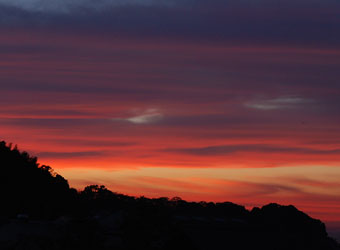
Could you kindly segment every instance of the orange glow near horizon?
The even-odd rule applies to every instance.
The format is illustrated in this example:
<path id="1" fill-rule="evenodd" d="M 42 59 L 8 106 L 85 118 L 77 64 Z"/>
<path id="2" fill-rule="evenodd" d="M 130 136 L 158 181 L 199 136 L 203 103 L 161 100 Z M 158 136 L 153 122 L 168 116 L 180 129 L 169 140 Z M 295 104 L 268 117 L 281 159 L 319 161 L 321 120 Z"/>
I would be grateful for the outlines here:
<path id="1" fill-rule="evenodd" d="M 95 38 L 88 35 L 66 35 L 46 32 L 42 33 L 29 31 L 1 33 L 0 45 L 9 50 L 1 52 L 0 65 L 1 97 L 0 104 L 0 123 L 1 139 L 18 145 L 20 150 L 25 150 L 38 157 L 41 164 L 49 165 L 68 180 L 71 186 L 80 189 L 89 184 L 103 184 L 113 191 L 136 196 L 159 197 L 179 197 L 191 201 L 236 202 L 249 208 L 273 202 L 293 205 L 314 217 L 327 222 L 340 222 L 340 133 L 339 100 L 340 88 L 336 85 L 339 78 L 340 50 L 335 48 L 304 48 L 285 45 L 252 46 L 202 42 L 141 39 L 137 41 L 110 36 Z M 27 48 L 20 49 L 23 42 Z"/>

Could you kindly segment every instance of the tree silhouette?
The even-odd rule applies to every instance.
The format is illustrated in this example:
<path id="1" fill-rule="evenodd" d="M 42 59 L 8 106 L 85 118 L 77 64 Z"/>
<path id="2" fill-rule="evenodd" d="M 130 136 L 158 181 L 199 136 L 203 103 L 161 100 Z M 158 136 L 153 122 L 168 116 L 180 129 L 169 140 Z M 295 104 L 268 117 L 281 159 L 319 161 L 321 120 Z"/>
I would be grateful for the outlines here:
<path id="1" fill-rule="evenodd" d="M 19 213 L 25 213 L 35 217 L 52 217 L 65 211 L 76 191 L 71 189 L 67 181 L 62 176 L 55 173 L 51 167 L 44 165 L 40 166 L 37 162 L 37 157 L 32 157 L 26 152 L 20 152 L 17 147 L 2 141 L 0 143 L 0 161 L 1 173 L 0 192 L 3 203 L 7 206 L 1 206 L 1 212 L 10 216 L 15 216 Z"/>
<path id="2" fill-rule="evenodd" d="M 324 224 L 320 221 L 312 218 L 292 206 L 282 206 L 274 203 L 249 211 L 245 207 L 229 202 L 214 203 L 210 202 L 188 202 L 178 197 L 170 199 L 166 197 L 151 199 L 142 196 L 138 198 L 112 192 L 102 185 L 89 185 L 79 192 L 69 187 L 68 181 L 49 166 L 39 164 L 37 158 L 31 156 L 26 152 L 20 152 L 17 146 L 0 141 L 0 196 L 1 202 L 0 211 L 0 249 L 85 249 L 96 249 L 100 250 L 119 249 L 188 249 L 239 249 L 284 250 L 288 249 L 299 250 L 340 250 L 339 245 L 333 240 L 328 237 Z M 39 220 L 44 230 L 51 233 L 41 237 L 41 231 L 35 235 L 30 234 L 30 228 L 35 228 L 35 223 L 30 223 L 30 219 Z M 25 227 L 18 236 L 17 231 L 10 230 L 23 224 L 11 224 L 16 219 L 25 219 Z M 11 225 L 8 230 L 1 231 L 6 225 L 2 218 L 8 219 L 7 224 Z M 2 235 L 10 235 L 8 240 L 1 238 Z"/>

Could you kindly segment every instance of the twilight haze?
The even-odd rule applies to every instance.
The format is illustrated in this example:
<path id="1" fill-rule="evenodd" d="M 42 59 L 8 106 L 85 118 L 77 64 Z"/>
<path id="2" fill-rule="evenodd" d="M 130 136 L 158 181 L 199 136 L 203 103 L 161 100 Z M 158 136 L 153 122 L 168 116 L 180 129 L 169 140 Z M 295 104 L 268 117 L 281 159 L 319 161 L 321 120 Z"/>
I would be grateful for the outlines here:
<path id="1" fill-rule="evenodd" d="M 48 164 L 67 178 L 72 186 L 80 188 L 93 183 L 103 184 L 113 191 L 133 195 L 180 197 L 188 200 L 231 201 L 251 207 L 271 202 L 294 205 L 313 216 L 335 225 L 340 218 L 340 2 L 336 0 L 180 0 L 104 0 L 100 1 L 80 0 L 0 0 L 0 92 L 0 123 L 1 139 L 18 144 L 20 148 L 38 156 L 41 163 Z"/>

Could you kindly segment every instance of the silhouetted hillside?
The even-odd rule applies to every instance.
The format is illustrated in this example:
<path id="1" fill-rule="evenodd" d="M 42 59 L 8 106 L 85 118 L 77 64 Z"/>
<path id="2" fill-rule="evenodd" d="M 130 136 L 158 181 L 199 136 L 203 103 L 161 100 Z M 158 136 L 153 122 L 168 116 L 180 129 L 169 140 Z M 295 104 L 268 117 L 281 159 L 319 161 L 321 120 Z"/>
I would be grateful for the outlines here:
<path id="1" fill-rule="evenodd" d="M 0 249 L 7 249 L 83 249 L 132 249 L 248 249 L 281 250 L 292 249 L 325 250 L 340 249 L 339 245 L 335 241 L 328 237 L 324 224 L 320 221 L 312 218 L 292 206 L 283 206 L 276 204 L 270 204 L 260 208 L 255 208 L 250 211 L 241 206 L 228 202 L 223 203 L 201 202 L 187 202 L 177 197 L 171 199 L 167 198 L 150 199 L 143 197 L 137 198 L 111 192 L 103 186 L 93 185 L 85 187 L 83 191 L 79 192 L 69 187 L 67 180 L 55 173 L 50 167 L 38 164 L 37 159 L 4 142 L 0 142 L 1 184 Z"/>

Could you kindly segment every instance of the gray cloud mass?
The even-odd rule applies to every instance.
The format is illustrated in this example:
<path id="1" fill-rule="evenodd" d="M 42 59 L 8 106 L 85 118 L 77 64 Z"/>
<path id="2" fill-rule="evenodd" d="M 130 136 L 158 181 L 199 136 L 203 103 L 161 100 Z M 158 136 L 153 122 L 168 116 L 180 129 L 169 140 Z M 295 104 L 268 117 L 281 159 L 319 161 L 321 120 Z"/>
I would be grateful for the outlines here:
<path id="1" fill-rule="evenodd" d="M 207 1 L 200 0 L 168 1 L 144 1 L 140 0 L 118 1 L 103 0 L 99 1 L 66 1 L 18 0 L 14 1 L 2 0 L 0 4 L 0 27 L 4 28 L 23 27 L 30 28 L 35 27 L 62 30 L 72 32 L 99 32 L 125 36 L 181 38 L 199 40 L 239 42 L 248 43 L 283 43 L 288 42 L 301 45 L 308 43 L 309 45 L 338 46 L 340 41 L 340 35 L 338 31 L 340 24 L 340 2 L 331 0 L 297 1 L 275 1 L 263 0 L 254 2 L 248 0 L 238 1 L 234 0 L 228 1 L 215 0 Z"/>

